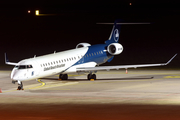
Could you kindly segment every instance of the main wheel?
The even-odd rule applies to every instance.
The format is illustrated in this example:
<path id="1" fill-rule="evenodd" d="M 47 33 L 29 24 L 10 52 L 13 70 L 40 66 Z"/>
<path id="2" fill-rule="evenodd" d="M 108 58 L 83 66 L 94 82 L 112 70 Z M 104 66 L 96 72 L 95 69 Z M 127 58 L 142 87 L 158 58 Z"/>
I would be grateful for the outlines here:
<path id="1" fill-rule="evenodd" d="M 59 77 L 59 79 L 62 79 L 63 74 L 60 74 Z"/>
<path id="2" fill-rule="evenodd" d="M 92 79 L 91 78 L 91 74 L 88 74 L 87 77 L 88 80 Z"/>
<path id="3" fill-rule="evenodd" d="M 96 74 L 93 74 L 91 78 L 92 79 L 96 80 Z"/>
<path id="4" fill-rule="evenodd" d="M 68 75 L 66 74 L 63 75 L 63 80 L 67 80 L 68 79 Z"/>
<path id="5" fill-rule="evenodd" d="M 60 74 L 59 77 L 59 79 L 63 80 L 67 80 L 68 79 L 68 75 L 66 74 Z"/>

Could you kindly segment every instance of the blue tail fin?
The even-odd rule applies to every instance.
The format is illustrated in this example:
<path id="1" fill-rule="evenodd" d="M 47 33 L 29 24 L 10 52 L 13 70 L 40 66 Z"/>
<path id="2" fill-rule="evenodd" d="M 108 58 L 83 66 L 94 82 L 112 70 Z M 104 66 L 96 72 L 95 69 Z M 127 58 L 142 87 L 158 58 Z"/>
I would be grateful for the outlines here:
<path id="1" fill-rule="evenodd" d="M 120 25 L 117 25 L 118 22 L 120 22 L 120 20 L 116 20 L 114 23 L 113 28 L 110 35 L 109 39 L 105 41 L 106 44 L 117 43 L 118 43 L 120 34 Z"/>

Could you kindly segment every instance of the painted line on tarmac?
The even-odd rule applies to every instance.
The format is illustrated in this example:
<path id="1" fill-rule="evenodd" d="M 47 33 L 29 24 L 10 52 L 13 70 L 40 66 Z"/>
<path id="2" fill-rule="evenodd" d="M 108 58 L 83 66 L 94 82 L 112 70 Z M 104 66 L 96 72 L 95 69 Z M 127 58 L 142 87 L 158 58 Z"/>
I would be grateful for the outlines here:
<path id="1" fill-rule="evenodd" d="M 61 86 L 73 85 L 79 83 L 79 82 L 57 83 L 57 84 L 50 84 L 50 85 L 48 85 L 46 84 L 47 85 L 39 88 L 37 88 L 37 89 L 47 89 L 47 88 L 52 88 L 52 87 L 60 87 Z M 36 88 L 35 89 L 36 89 Z"/>
<path id="2" fill-rule="evenodd" d="M 42 83 L 41 79 L 36 80 L 40 83 L 42 84 L 39 86 L 29 88 L 25 88 L 24 90 L 31 89 L 39 88 L 45 86 L 47 84 L 43 82 Z M 2 93 L 5 93 L 19 91 L 17 89 L 13 89 L 13 90 L 2 91 Z M 34 85 L 30 85 L 33 86 L 34 86 Z M 37 85 L 36 83 L 35 86 L 36 85 Z M 38 84 L 38 85 L 39 85 L 40 84 Z"/>
<path id="3" fill-rule="evenodd" d="M 17 91 L 15 88 L 15 90 L 13 89 L 14 90 L 2 91 L 2 93 L 5 93 Z"/>
<path id="4" fill-rule="evenodd" d="M 166 76 L 163 78 L 180 78 L 180 76 Z"/>
<path id="5" fill-rule="evenodd" d="M 39 86 L 28 88 L 25 89 L 36 89 L 42 87 L 43 87 L 47 84 L 46 83 L 41 81 L 41 79 L 36 80 L 40 83 L 42 84 Z"/>

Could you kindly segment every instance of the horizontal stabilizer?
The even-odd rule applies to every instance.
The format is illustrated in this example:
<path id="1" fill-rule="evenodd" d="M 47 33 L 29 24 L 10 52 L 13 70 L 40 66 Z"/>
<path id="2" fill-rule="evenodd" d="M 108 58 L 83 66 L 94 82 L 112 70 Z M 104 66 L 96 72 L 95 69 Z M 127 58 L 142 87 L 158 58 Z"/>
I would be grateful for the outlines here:
<path id="1" fill-rule="evenodd" d="M 133 25 L 146 24 L 152 24 L 150 23 L 116 23 L 116 25 Z M 97 23 L 95 24 L 100 24 L 113 25 L 115 23 Z"/>

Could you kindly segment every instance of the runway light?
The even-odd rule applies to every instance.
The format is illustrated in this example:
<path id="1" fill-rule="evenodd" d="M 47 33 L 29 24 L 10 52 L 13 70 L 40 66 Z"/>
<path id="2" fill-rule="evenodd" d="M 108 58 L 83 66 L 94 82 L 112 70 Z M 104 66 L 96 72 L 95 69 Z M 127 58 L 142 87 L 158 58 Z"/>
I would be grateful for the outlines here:
<path id="1" fill-rule="evenodd" d="M 29 13 L 32 11 L 28 10 L 28 14 Z"/>
<path id="2" fill-rule="evenodd" d="M 132 5 L 132 3 L 129 3 L 129 5 Z"/>
<path id="3" fill-rule="evenodd" d="M 39 10 L 36 10 L 35 13 L 38 17 L 39 14 Z"/>

